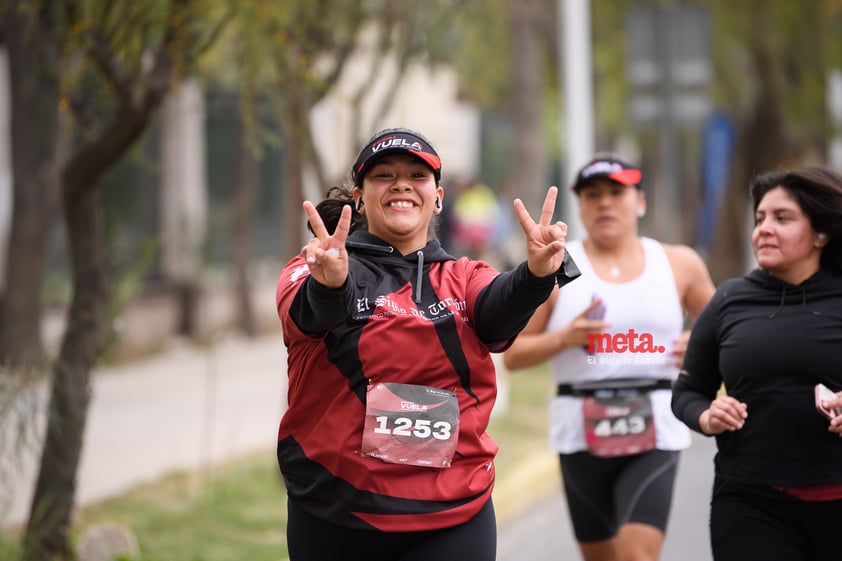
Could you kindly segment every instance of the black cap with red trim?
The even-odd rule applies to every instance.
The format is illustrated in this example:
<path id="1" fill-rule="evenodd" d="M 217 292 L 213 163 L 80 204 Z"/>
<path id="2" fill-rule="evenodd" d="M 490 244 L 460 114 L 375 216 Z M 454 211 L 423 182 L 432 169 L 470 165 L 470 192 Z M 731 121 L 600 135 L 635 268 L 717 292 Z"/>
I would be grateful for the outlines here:
<path id="1" fill-rule="evenodd" d="M 441 160 L 429 141 L 421 134 L 405 128 L 392 128 L 377 132 L 360 152 L 352 170 L 352 178 L 356 186 L 361 186 L 365 171 L 373 164 L 375 160 L 389 153 L 402 152 L 408 153 L 419 158 L 431 168 L 437 182 L 441 177 Z"/>
<path id="2" fill-rule="evenodd" d="M 578 173 L 575 181 L 571 186 L 572 190 L 577 190 L 592 180 L 598 178 L 605 178 L 616 182 L 625 186 L 634 186 L 641 189 L 642 172 L 639 168 L 613 155 L 598 156 L 584 165 Z"/>

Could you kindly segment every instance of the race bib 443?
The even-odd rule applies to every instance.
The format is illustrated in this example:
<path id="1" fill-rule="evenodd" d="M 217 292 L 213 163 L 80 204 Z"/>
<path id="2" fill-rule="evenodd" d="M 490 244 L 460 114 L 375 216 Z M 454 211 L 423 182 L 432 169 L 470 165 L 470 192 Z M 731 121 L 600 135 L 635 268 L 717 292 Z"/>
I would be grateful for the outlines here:
<path id="1" fill-rule="evenodd" d="M 621 390 L 601 390 L 583 397 L 583 412 L 586 438 L 590 453 L 602 457 L 624 456 L 642 453 L 654 449 L 656 442 L 651 403 L 648 392 L 629 389 Z"/>

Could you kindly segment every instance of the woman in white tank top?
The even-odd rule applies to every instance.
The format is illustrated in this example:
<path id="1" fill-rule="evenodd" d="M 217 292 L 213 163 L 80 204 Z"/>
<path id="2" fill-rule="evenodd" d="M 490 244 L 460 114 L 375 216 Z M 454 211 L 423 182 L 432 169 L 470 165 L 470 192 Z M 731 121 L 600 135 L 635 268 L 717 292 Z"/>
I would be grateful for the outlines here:
<path id="1" fill-rule="evenodd" d="M 550 438 L 555 451 L 559 453 L 571 520 L 585 561 L 605 561 L 621 558 L 658 560 L 668 514 L 679 451 L 691 443 L 688 429 L 673 416 L 670 407 L 670 384 L 677 374 L 689 334 L 684 328 L 686 316 L 694 320 L 712 296 L 714 287 L 704 262 L 694 250 L 684 245 L 669 245 L 638 235 L 638 221 L 646 209 L 640 169 L 613 155 L 598 155 L 580 170 L 573 185 L 587 237 L 567 244 L 567 249 L 582 272 L 582 278 L 556 291 L 537 311 L 503 359 L 510 371 L 548 362 L 557 387 L 550 411 Z"/>

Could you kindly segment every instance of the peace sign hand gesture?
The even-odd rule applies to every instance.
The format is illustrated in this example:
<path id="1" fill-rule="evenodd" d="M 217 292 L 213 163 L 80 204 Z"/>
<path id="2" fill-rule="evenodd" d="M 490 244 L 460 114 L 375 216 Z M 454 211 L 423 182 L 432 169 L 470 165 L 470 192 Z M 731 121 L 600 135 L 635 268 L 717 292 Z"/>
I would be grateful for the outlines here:
<path id="1" fill-rule="evenodd" d="M 315 236 L 301 249 L 301 254 L 305 259 L 312 277 L 323 286 L 330 288 L 339 288 L 344 284 L 348 274 L 348 257 L 345 247 L 345 243 L 349 232 L 351 219 L 351 208 L 349 204 L 342 208 L 342 212 L 333 235 L 329 235 L 319 214 L 314 205 L 309 201 L 304 201 L 303 206 Z"/>
<path id="2" fill-rule="evenodd" d="M 567 225 L 560 221 L 550 224 L 555 207 L 558 189 L 554 186 L 549 188 L 542 207 L 539 222 L 535 223 L 531 217 L 520 199 L 515 199 L 514 207 L 521 226 L 526 236 L 527 250 L 527 261 L 529 272 L 538 277 L 545 277 L 553 274 L 561 267 L 563 259 L 567 232 Z"/>

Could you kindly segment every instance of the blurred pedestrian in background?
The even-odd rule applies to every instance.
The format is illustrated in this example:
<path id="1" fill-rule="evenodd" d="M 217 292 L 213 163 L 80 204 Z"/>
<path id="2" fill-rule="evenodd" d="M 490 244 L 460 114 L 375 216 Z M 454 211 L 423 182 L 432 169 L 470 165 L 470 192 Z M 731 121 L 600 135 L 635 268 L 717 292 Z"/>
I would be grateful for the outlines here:
<path id="1" fill-rule="evenodd" d="M 550 410 L 550 437 L 555 451 L 559 453 L 565 495 L 576 538 L 585 561 L 658 560 L 669 514 L 680 450 L 690 445 L 690 433 L 670 411 L 670 389 L 689 335 L 685 328 L 685 315 L 697 317 L 715 290 L 709 274 L 699 254 L 687 246 L 665 244 L 638 234 L 638 221 L 646 211 L 641 169 L 612 154 L 598 154 L 578 172 L 573 186 L 587 237 L 569 242 L 567 248 L 583 273 L 579 282 L 553 291 L 548 301 L 540 306 L 525 329 L 504 356 L 505 365 L 511 370 L 535 366 L 548 360 L 557 389 Z"/>
<path id="2" fill-rule="evenodd" d="M 330 197 L 315 207 L 310 201 L 303 203 L 314 237 L 282 270 L 277 289 L 277 305 L 288 353 L 289 407 L 279 426 L 278 460 L 288 492 L 288 544 L 291 561 L 357 560 L 364 561 L 494 561 L 496 554 L 496 523 L 491 497 L 495 476 L 493 461 L 498 448 L 486 432 L 496 393 L 496 376 L 490 353 L 504 351 L 557 283 L 564 284 L 579 274 L 565 252 L 566 224 L 551 221 L 557 194 L 556 188 L 549 189 L 537 224 L 518 199 L 513 205 L 526 238 L 527 261 L 502 274 L 483 262 L 450 256 L 431 235 L 431 221 L 446 205 L 441 180 L 441 160 L 432 145 L 420 134 L 404 128 L 380 131 L 366 143 L 353 166 L 350 184 L 330 191 Z"/>
<path id="3" fill-rule="evenodd" d="M 723 282 L 697 322 L 687 349 L 682 371 L 675 384 L 672 405 L 676 415 L 695 431 L 716 437 L 715 476 L 710 515 L 710 537 L 715 561 L 838 561 L 842 554 L 834 539 L 842 516 L 842 351 L 842 176 L 829 169 L 813 167 L 772 172 L 756 177 L 751 187 L 755 221 L 751 242 L 759 267 L 744 277 Z M 835 392 L 821 404 L 816 398 L 816 385 L 822 383 Z M 831 411 L 820 415 L 817 407 Z"/>
<path id="4" fill-rule="evenodd" d="M 502 212 L 501 205 L 496 194 L 488 185 L 477 179 L 472 179 L 459 189 L 453 204 L 451 239 L 458 253 L 476 259 L 490 261 L 499 238 L 502 225 Z"/>

